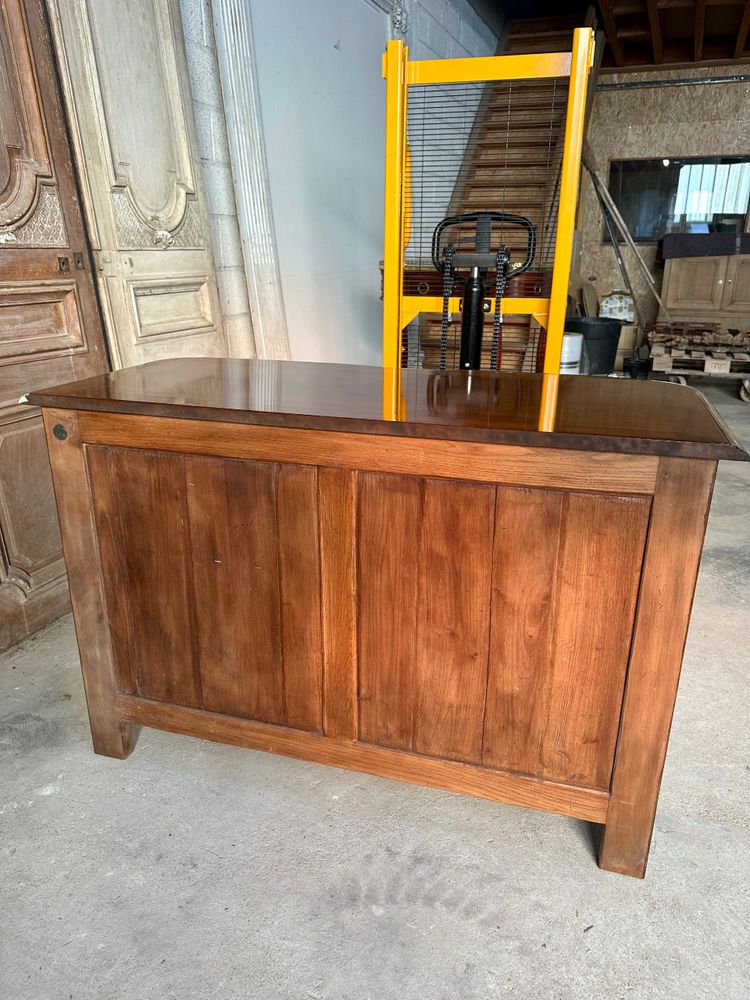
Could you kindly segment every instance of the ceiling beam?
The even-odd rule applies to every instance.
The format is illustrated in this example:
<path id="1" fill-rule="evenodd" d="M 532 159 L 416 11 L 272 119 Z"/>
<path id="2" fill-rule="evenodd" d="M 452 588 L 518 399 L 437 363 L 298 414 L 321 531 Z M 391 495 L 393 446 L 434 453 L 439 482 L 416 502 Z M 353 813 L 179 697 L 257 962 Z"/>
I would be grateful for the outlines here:
<path id="1" fill-rule="evenodd" d="M 742 56 L 750 27 L 750 0 L 746 0 L 737 36 L 734 52 L 734 58 L 738 60 Z"/>
<path id="2" fill-rule="evenodd" d="M 661 28 L 658 9 L 657 0 L 648 0 L 647 4 L 654 60 L 656 64 L 662 63 L 663 57 L 663 48 Z"/>
<path id="3" fill-rule="evenodd" d="M 695 13 L 694 48 L 694 58 L 696 62 L 700 62 L 703 56 L 703 48 L 705 24 L 706 0 L 696 0 Z"/>
<path id="4" fill-rule="evenodd" d="M 607 38 L 617 66 L 622 67 L 625 63 L 623 48 L 617 34 L 616 24 L 610 3 L 610 0 L 599 0 L 599 5 L 605 27 Z"/>

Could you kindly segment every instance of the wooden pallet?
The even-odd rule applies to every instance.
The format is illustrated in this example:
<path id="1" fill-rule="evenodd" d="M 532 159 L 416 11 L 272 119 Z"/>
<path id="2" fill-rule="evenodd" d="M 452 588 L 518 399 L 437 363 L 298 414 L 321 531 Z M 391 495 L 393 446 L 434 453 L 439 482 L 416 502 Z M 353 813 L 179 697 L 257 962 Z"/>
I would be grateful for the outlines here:
<path id="1" fill-rule="evenodd" d="M 688 348 L 678 348 L 654 343 L 651 348 L 653 371 L 688 376 L 712 376 L 746 379 L 750 378 L 750 353 L 743 351 L 696 347 Z"/>

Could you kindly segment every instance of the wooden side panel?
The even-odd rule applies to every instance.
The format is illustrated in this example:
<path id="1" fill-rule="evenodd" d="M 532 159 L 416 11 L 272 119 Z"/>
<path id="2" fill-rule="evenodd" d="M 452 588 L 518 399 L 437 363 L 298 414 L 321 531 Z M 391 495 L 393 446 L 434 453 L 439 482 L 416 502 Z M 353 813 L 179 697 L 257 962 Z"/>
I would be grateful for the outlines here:
<path id="1" fill-rule="evenodd" d="M 322 467 L 319 471 L 319 508 L 320 530 L 322 618 L 324 661 L 323 674 L 323 730 L 326 735 L 338 739 L 355 740 L 357 733 L 356 693 L 357 687 L 356 531 L 357 492 L 357 473 Z"/>
<path id="2" fill-rule="evenodd" d="M 467 762 L 480 761 L 488 653 L 492 543 L 495 489 L 488 486 L 395 476 L 361 474 L 359 505 L 359 686 L 360 738 L 376 744 Z"/>
<path id="3" fill-rule="evenodd" d="M 320 730 L 322 659 L 316 469 L 174 455 L 161 453 L 90 448 L 90 466 L 115 659 L 120 690 L 155 700 L 202 707 L 210 711 L 310 730 Z"/>
<path id="4" fill-rule="evenodd" d="M 275 723 L 284 722 L 284 691 L 280 633 L 279 564 L 275 510 L 275 469 L 271 463 L 251 463 L 191 458 L 187 460 L 189 514 L 194 556 L 195 591 L 204 707 L 212 711 Z"/>
<path id="5" fill-rule="evenodd" d="M 201 690 L 194 640 L 196 625 L 193 614 L 192 555 L 190 545 L 183 459 L 175 456 L 122 449 L 103 449 L 96 447 L 87 450 L 107 603 L 119 688 L 145 697 L 189 706 L 201 705 Z"/>
<path id="6" fill-rule="evenodd" d="M 318 470 L 314 468 L 281 465 L 277 477 L 276 514 L 278 525 L 283 667 L 286 723 L 290 727 L 307 730 L 320 730 L 322 723 L 322 649 L 320 583 L 320 551 L 318 517 Z"/>
<path id="7" fill-rule="evenodd" d="M 424 484 L 424 498 L 419 579 L 419 613 L 420 629 L 416 663 L 416 677 L 418 688 L 414 749 L 421 753 L 471 762 L 481 762 L 484 707 L 487 679 L 490 623 L 490 590 L 496 489 L 492 487 L 427 480 Z"/>
<path id="8" fill-rule="evenodd" d="M 415 667 L 418 618 L 418 572 L 422 511 L 421 483 L 417 478 L 360 473 L 358 535 L 359 678 L 359 739 L 403 750 L 413 750 L 416 703 Z"/>
<path id="9" fill-rule="evenodd" d="M 618 746 L 611 789 L 610 803 L 598 863 L 606 869 L 643 878 L 645 873 L 663 768 L 717 463 L 661 458 L 646 554 Z"/>
<path id="10" fill-rule="evenodd" d="M 649 498 L 576 494 L 560 495 L 551 491 L 499 490 L 495 539 L 492 638 L 483 760 L 487 765 L 605 790 L 610 780 L 650 507 Z"/>
<path id="11" fill-rule="evenodd" d="M 492 598 L 493 616 L 483 755 L 483 762 L 495 768 L 524 773 L 533 773 L 538 761 L 546 711 L 544 704 L 554 637 L 555 588 L 564 499 L 563 492 L 517 489 L 502 489 L 498 493 L 494 548 Z"/>
<path id="12" fill-rule="evenodd" d="M 609 787 L 633 626 L 640 573 L 651 505 L 647 498 L 621 498 L 572 493 L 566 497 L 558 566 L 553 656 L 547 692 L 547 713 L 539 775 L 599 789 Z"/>

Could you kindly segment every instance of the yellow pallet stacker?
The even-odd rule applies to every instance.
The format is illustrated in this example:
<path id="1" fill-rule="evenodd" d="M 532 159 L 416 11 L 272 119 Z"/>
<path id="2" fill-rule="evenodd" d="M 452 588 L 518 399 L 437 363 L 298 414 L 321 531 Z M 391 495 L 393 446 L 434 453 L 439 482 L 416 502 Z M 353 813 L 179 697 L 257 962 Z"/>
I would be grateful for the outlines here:
<path id="1" fill-rule="evenodd" d="M 462 332 L 464 336 L 460 367 L 478 367 L 484 314 L 493 314 L 492 368 L 496 363 L 498 335 L 503 314 L 531 316 L 545 332 L 542 399 L 538 429 L 553 430 L 568 289 L 581 158 L 588 78 L 594 56 L 594 34 L 590 28 L 575 29 L 572 51 L 536 54 L 418 61 L 409 61 L 408 50 L 401 41 L 390 41 L 383 57 L 383 75 L 386 82 L 385 213 L 383 280 L 383 318 L 384 416 L 397 419 L 403 404 L 400 396 L 403 331 L 421 313 L 442 314 L 441 367 L 445 367 L 445 338 L 448 316 L 460 312 L 461 298 L 453 290 L 463 291 Z M 441 129 L 447 133 L 459 118 L 450 102 L 469 102 L 466 87 L 482 90 L 486 84 L 506 83 L 508 95 L 507 125 L 510 129 L 512 87 L 550 79 L 567 81 L 565 124 L 554 202 L 556 213 L 551 237 L 548 296 L 505 296 L 505 282 L 530 267 L 539 237 L 527 218 L 503 210 L 453 214 L 449 211 L 436 227 L 427 210 L 417 220 L 424 231 L 421 238 L 432 241 L 432 265 L 443 272 L 442 295 L 433 294 L 430 282 L 421 282 L 418 290 L 404 280 L 407 248 L 415 242 L 415 205 L 418 197 L 426 204 L 425 190 L 435 186 L 434 163 L 457 148 L 466 155 L 466 133 L 452 144 L 435 144 Z M 494 225 L 522 229 L 526 247 L 516 258 L 492 236 Z M 422 101 L 425 111 L 416 151 L 408 136 L 409 99 Z M 466 227 L 472 228 L 471 238 L 464 239 Z M 469 116 L 476 120 L 476 100 Z M 473 328 L 474 344 L 467 346 Z"/>

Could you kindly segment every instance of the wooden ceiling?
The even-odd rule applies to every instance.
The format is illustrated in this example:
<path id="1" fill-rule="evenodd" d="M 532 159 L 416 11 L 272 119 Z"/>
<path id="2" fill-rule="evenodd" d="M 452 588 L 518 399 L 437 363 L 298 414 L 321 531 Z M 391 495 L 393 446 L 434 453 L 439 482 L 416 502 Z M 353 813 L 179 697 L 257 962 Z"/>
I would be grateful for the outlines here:
<path id="1" fill-rule="evenodd" d="M 602 26 L 606 32 L 607 42 L 603 63 L 603 67 L 629 69 L 637 67 L 731 62 L 738 60 L 750 60 L 750 0 L 598 0 Z"/>

